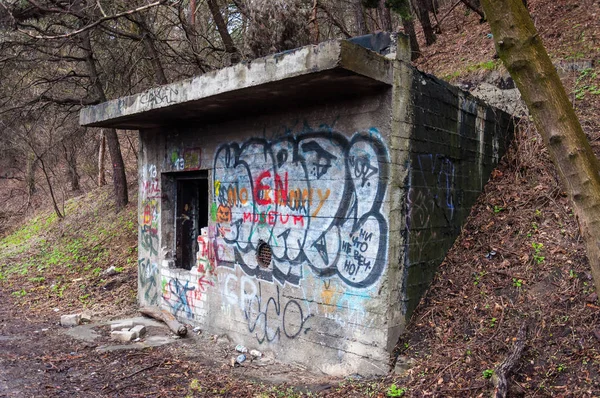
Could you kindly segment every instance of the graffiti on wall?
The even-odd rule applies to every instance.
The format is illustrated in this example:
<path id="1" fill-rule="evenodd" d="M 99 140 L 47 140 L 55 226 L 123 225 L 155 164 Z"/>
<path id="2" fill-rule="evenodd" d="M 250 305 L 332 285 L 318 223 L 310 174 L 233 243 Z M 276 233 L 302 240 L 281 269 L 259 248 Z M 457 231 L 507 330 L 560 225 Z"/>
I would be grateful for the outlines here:
<path id="1" fill-rule="evenodd" d="M 165 303 L 169 305 L 172 313 L 176 316 L 183 315 L 190 319 L 193 318 L 194 296 L 195 286 L 191 285 L 189 281 L 183 281 L 177 278 L 170 279 L 163 279 L 162 297 Z"/>
<path id="2" fill-rule="evenodd" d="M 157 265 L 158 257 L 158 232 L 160 221 L 160 199 L 161 191 L 156 166 L 152 164 L 144 166 L 141 181 L 140 180 L 141 211 L 139 223 L 140 231 L 139 235 L 140 243 L 140 258 L 138 262 L 138 272 L 144 300 L 148 304 L 153 305 L 157 304 L 159 296 L 159 290 L 157 284 L 157 277 L 158 269 Z"/>
<path id="3" fill-rule="evenodd" d="M 221 146 L 215 153 L 213 177 L 213 195 L 216 209 L 213 220 L 216 224 L 215 244 L 229 247 L 232 251 L 215 251 L 215 260 L 218 266 L 232 266 L 238 262 L 246 274 L 265 280 L 298 285 L 302 278 L 302 264 L 308 264 L 314 273 L 323 277 L 337 276 L 350 286 L 366 287 L 375 283 L 382 273 L 386 259 L 388 224 L 381 211 L 388 184 L 388 154 L 385 146 L 374 129 L 369 133 L 356 134 L 350 139 L 336 132 L 315 132 L 269 141 L 262 139 L 251 139 L 241 144 L 232 143 Z M 259 241 L 267 242 L 272 249 L 272 267 L 260 267 L 256 258 L 256 251 Z"/>
<path id="4" fill-rule="evenodd" d="M 199 170 L 201 165 L 201 148 L 186 148 L 184 149 L 173 149 L 170 153 L 168 160 L 170 166 L 173 170 L 178 171 L 188 171 Z"/>
<path id="5" fill-rule="evenodd" d="M 306 334 L 311 329 L 305 325 L 312 315 L 306 314 L 301 302 L 292 298 L 285 298 L 282 300 L 279 286 L 276 287 L 276 293 L 272 296 L 265 295 L 263 298 L 261 282 L 258 282 L 258 293 L 248 302 L 244 311 L 244 315 L 247 322 L 249 332 L 255 334 L 257 341 L 261 344 L 266 341 L 271 342 L 281 337 L 282 334 L 289 339 L 294 339 L 301 334 Z"/>
<path id="6" fill-rule="evenodd" d="M 156 276 L 158 269 L 156 263 L 152 263 L 149 259 L 145 258 L 138 259 L 138 275 L 140 280 L 141 288 L 141 292 L 143 292 L 145 302 L 151 305 L 156 305 L 158 302 L 158 291 L 157 287 Z"/>
<path id="7" fill-rule="evenodd" d="M 219 284 L 222 288 L 225 307 L 223 312 L 230 313 L 229 307 L 239 308 L 243 315 L 249 332 L 255 336 L 259 344 L 276 341 L 283 337 L 294 339 L 309 332 L 309 321 L 312 316 L 309 306 L 310 302 L 304 299 L 288 296 L 283 293 L 278 286 L 267 286 L 270 288 L 264 288 L 263 284 L 255 278 L 246 275 L 238 276 L 234 273 L 224 272 L 219 275 Z"/>
<path id="8" fill-rule="evenodd" d="M 411 244 L 412 248 L 410 261 L 417 262 L 429 260 L 433 245 L 439 245 L 443 229 L 449 227 L 454 228 L 456 211 L 462 200 L 456 189 L 456 172 L 454 162 L 444 154 L 417 154 L 413 162 L 414 170 L 411 176 L 410 188 L 408 196 L 406 225 L 407 233 L 411 233 Z M 439 220 L 444 220 L 442 225 Z M 433 220 L 438 220 L 434 224 Z"/>

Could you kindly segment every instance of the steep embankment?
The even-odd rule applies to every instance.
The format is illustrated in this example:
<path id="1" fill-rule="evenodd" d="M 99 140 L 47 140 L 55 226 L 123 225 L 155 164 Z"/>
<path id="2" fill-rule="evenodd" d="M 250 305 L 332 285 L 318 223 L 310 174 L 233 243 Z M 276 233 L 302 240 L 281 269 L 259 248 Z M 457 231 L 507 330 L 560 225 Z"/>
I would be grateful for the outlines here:
<path id="1" fill-rule="evenodd" d="M 512 392 L 517 396 L 595 396 L 600 393 L 598 366 L 600 362 L 600 310 L 575 218 L 539 136 L 528 121 L 523 119 L 520 131 L 510 151 L 492 177 L 462 233 L 449 254 L 427 296 L 414 316 L 405 338 L 399 343 L 400 361 L 408 371 L 395 383 L 409 388 L 410 395 L 465 396 L 490 395 L 493 371 L 508 355 L 523 324 L 528 326 L 525 350 L 510 381 Z M 598 154 L 600 96 L 597 60 L 600 53 L 600 6 L 595 2 L 567 1 L 554 2 L 530 1 L 530 12 L 572 98 L 585 131 Z M 483 81 L 506 84 L 501 64 L 494 58 L 493 42 L 488 25 L 479 23 L 477 17 L 457 8 L 443 24 L 444 33 L 435 45 L 424 49 L 423 58 L 416 62 L 420 68 L 472 89 Z"/>
<path id="2" fill-rule="evenodd" d="M 0 285 L 3 291 L 11 294 L 16 305 L 28 310 L 31 316 L 40 316 L 44 317 L 87 309 L 98 315 L 106 314 L 117 315 L 121 312 L 133 310 L 136 296 L 137 254 L 137 224 L 136 199 L 121 213 L 115 213 L 112 203 L 110 187 L 104 187 L 67 201 L 64 208 L 65 217 L 61 221 L 51 209 L 42 211 L 0 240 Z M 108 273 L 104 272 L 112 266 L 115 271 Z"/>

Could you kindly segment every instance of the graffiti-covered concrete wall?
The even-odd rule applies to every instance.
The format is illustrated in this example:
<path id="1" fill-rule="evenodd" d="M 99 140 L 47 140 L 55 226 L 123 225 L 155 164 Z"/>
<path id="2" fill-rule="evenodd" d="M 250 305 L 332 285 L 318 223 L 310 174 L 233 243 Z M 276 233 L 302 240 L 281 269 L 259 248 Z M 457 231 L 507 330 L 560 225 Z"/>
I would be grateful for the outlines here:
<path id="1" fill-rule="evenodd" d="M 263 351 L 273 351 L 277 357 L 312 365 L 319 359 L 319 368 L 328 373 L 346 373 L 350 364 L 362 373 L 381 373 L 387 370 L 386 342 L 387 298 L 384 273 L 387 265 L 390 161 L 388 149 L 390 88 L 382 88 L 380 92 L 359 99 L 343 100 L 324 111 L 319 107 L 304 107 L 263 117 L 181 129 L 174 131 L 142 131 L 140 182 L 140 300 L 145 304 L 162 305 L 184 321 L 209 326 L 211 333 L 226 333 L 235 341 Z M 176 204 L 175 191 L 168 180 L 193 173 L 199 169 L 209 170 L 209 221 L 205 233 L 197 238 L 199 255 L 197 263 L 190 271 L 177 267 L 173 239 Z M 271 261 L 262 265 L 257 254 L 261 244 L 270 247 Z M 185 153 L 190 148 L 198 148 L 199 161 L 189 166 Z"/>
<path id="2" fill-rule="evenodd" d="M 81 115 L 82 125 L 140 128 L 139 205 L 139 304 L 161 306 L 188 324 L 199 325 L 211 333 L 227 334 L 234 342 L 274 354 L 276 358 L 335 375 L 358 373 L 365 375 L 387 373 L 390 352 L 443 257 L 455 239 L 470 208 L 502 154 L 512 127 L 508 117 L 452 87 L 419 72 L 402 60 L 407 51 L 401 49 L 399 58 L 385 57 L 346 41 L 334 41 L 268 57 L 86 109 Z"/>

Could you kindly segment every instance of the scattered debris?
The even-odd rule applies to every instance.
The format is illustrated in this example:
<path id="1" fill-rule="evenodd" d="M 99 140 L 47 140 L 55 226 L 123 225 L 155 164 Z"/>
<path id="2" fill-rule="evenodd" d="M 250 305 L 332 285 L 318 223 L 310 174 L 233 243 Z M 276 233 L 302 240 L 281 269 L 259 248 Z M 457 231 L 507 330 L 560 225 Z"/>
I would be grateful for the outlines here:
<path id="1" fill-rule="evenodd" d="M 117 271 L 115 266 L 110 266 L 110 267 L 106 269 L 106 270 L 102 272 L 102 276 L 106 277 L 111 276 L 118 274 L 118 271 Z"/>
<path id="2" fill-rule="evenodd" d="M 589 303 L 595 303 L 598 299 L 598 294 L 594 292 L 595 293 L 592 293 L 586 297 L 586 301 Z"/>
<path id="3" fill-rule="evenodd" d="M 174 316 L 170 313 L 162 310 L 157 307 L 145 307 L 138 309 L 142 314 L 164 322 L 169 328 L 173 332 L 178 336 L 183 337 L 187 335 L 187 328 L 176 320 Z"/>
<path id="4" fill-rule="evenodd" d="M 393 372 L 395 374 L 401 376 L 405 375 L 414 365 L 416 361 L 412 358 L 405 356 L 398 356 Z"/>
<path id="5" fill-rule="evenodd" d="M 262 353 L 260 351 L 256 350 L 251 350 L 250 353 L 253 357 L 258 358 L 262 357 Z"/>
<path id="6" fill-rule="evenodd" d="M 61 326 L 67 327 L 76 326 L 80 324 L 81 322 L 81 314 L 70 314 L 68 315 L 62 315 L 60 321 Z"/>
<path id="7" fill-rule="evenodd" d="M 243 354 L 239 355 L 236 359 L 236 363 L 237 363 L 241 365 L 246 359 L 247 358 L 245 354 Z"/>
<path id="8" fill-rule="evenodd" d="M 248 350 L 244 345 L 240 344 L 238 344 L 235 348 L 235 350 L 241 353 L 247 353 L 248 351 Z"/>
<path id="9" fill-rule="evenodd" d="M 490 251 L 487 255 L 486 253 L 485 257 L 487 259 L 491 259 L 495 257 L 497 253 L 495 250 Z"/>
<path id="10" fill-rule="evenodd" d="M 84 312 L 82 313 L 81 314 L 81 322 L 85 322 L 88 323 L 92 321 L 92 317 L 90 313 L 88 312 Z"/>
<path id="11" fill-rule="evenodd" d="M 492 378 L 494 386 L 494 398 L 506 398 L 508 391 L 508 383 L 507 378 L 513 370 L 513 369 L 518 363 L 520 359 L 526 342 L 527 334 L 527 324 L 523 323 L 518 332 L 516 340 L 512 350 L 507 357 L 494 371 Z"/>
<path id="12" fill-rule="evenodd" d="M 597 340 L 600 341 L 600 328 L 597 328 L 593 330 L 593 333 Z"/>
<path id="13" fill-rule="evenodd" d="M 129 342 L 137 338 L 137 334 L 133 331 L 129 330 L 116 330 L 111 332 L 111 339 L 116 340 L 124 342 Z"/>
<path id="14" fill-rule="evenodd" d="M 126 321 L 122 322 L 111 324 L 111 331 L 121 330 L 126 329 L 128 330 L 132 328 L 134 325 L 132 321 Z"/>
<path id="15" fill-rule="evenodd" d="M 138 337 L 143 337 L 146 333 L 146 327 L 143 325 L 136 325 L 130 330 L 133 332 L 135 332 Z"/>

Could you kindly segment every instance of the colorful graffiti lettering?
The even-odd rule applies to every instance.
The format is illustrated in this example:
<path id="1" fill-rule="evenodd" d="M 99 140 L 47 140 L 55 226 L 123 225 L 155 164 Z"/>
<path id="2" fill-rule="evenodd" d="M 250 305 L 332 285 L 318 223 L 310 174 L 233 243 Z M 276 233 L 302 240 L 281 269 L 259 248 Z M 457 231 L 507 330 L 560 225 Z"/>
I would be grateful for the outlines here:
<path id="1" fill-rule="evenodd" d="M 229 247 L 233 250 L 225 256 L 215 255 L 216 265 L 231 267 L 238 262 L 246 274 L 265 280 L 298 285 L 302 277 L 302 265 L 307 263 L 315 274 L 326 277 L 337 276 L 350 286 L 366 287 L 375 283 L 381 275 L 386 261 L 387 249 L 388 224 L 381 211 L 388 184 L 388 154 L 385 146 L 376 134 L 356 134 L 351 140 L 338 133 L 326 131 L 303 134 L 296 137 L 285 137 L 274 141 L 251 139 L 241 144 L 233 143 L 221 146 L 215 154 L 213 176 L 214 197 L 217 207 L 217 233 L 211 237 L 217 244 Z M 255 252 L 260 239 L 272 246 L 273 266 L 267 269 L 258 265 Z"/>
<path id="2" fill-rule="evenodd" d="M 176 149 L 172 150 L 169 160 L 170 162 L 171 168 L 177 171 L 187 170 L 188 171 L 195 170 L 199 170 L 201 165 L 201 148 L 187 148 L 183 150 Z"/>
<path id="3" fill-rule="evenodd" d="M 192 310 L 196 287 L 192 285 L 191 287 L 189 281 L 183 282 L 176 278 L 174 278 L 164 284 L 162 296 L 164 300 L 170 307 L 172 312 L 176 317 L 180 313 L 184 314 L 187 318 L 192 319 L 194 315 Z"/>
<path id="4" fill-rule="evenodd" d="M 212 282 L 216 275 L 216 271 L 214 267 L 214 262 L 215 256 L 213 243 L 209 240 L 208 232 L 206 228 L 202 228 L 201 234 L 197 238 L 198 245 L 197 260 L 197 270 L 198 274 L 202 277 L 207 276 Z"/>

